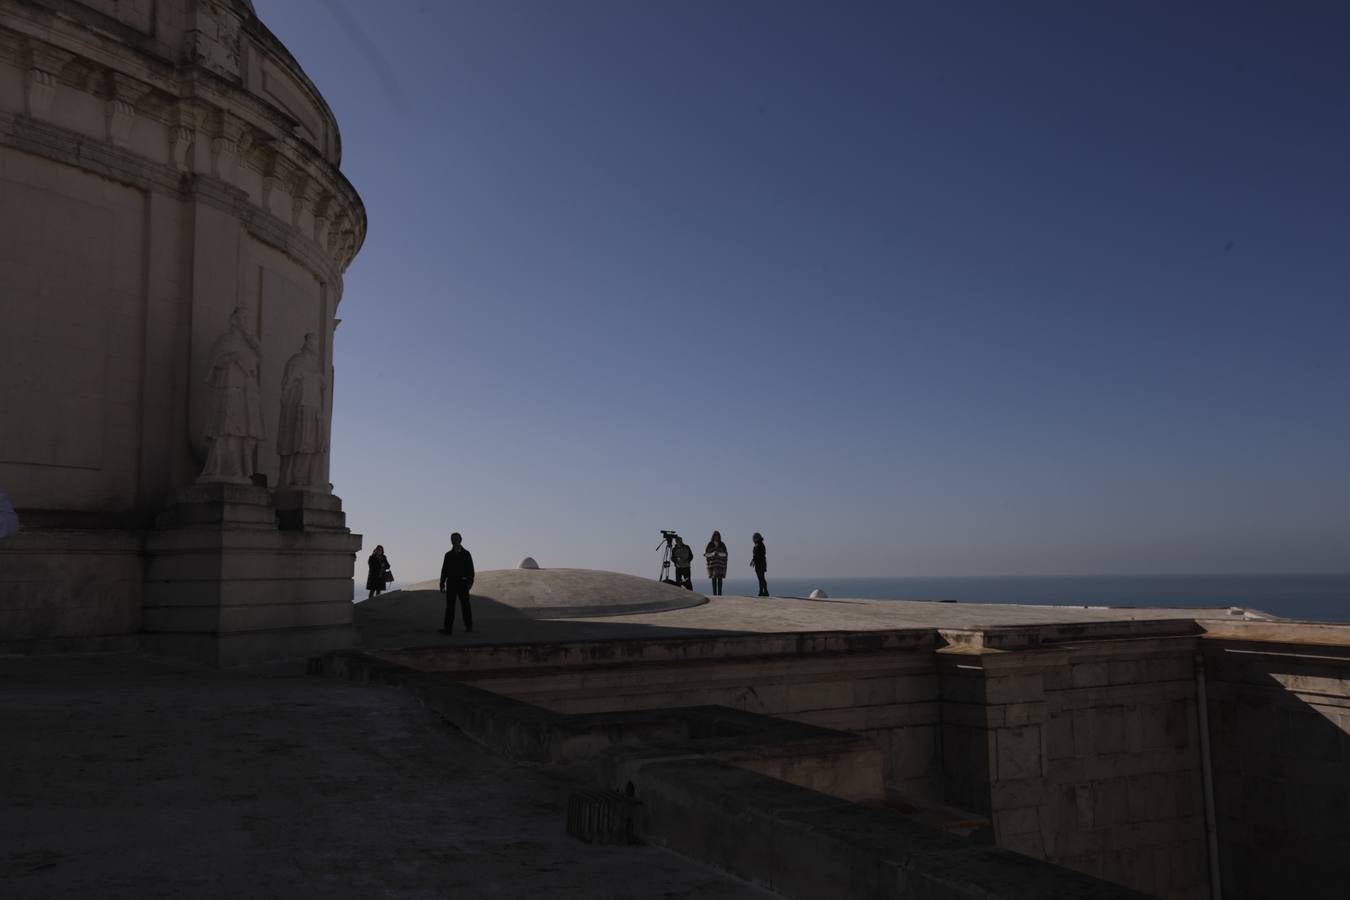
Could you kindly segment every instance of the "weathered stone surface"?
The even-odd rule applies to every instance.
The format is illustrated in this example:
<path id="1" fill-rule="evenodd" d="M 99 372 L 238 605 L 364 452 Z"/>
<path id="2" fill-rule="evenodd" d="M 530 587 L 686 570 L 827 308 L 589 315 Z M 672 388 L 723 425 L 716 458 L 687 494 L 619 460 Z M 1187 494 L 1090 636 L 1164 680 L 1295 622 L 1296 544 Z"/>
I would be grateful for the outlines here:
<path id="1" fill-rule="evenodd" d="M 147 589 L 111 572 L 105 547 L 116 544 L 122 567 L 145 566 L 141 542 L 165 529 L 275 529 L 277 512 L 254 485 L 279 483 L 278 432 L 284 363 L 307 333 L 314 333 L 315 378 L 331 380 L 332 339 L 344 271 L 364 238 L 365 216 L 360 199 L 341 173 L 337 123 L 316 89 L 246 2 L 194 0 L 158 5 L 132 0 L 0 0 L 0 348 L 0 410 L 24 427 L 0 428 L 0 481 L 25 520 L 27 535 L 0 548 L 0 642 L 34 649 L 83 637 L 97 642 L 138 633 L 142 617 L 128 613 Z M 346 531 L 339 511 L 284 504 L 288 529 Z M 174 494 L 192 485 L 213 446 L 218 452 L 209 476 L 241 491 L 210 495 Z M 250 348 L 244 369 L 212 356 L 212 346 L 226 330 Z M 327 491 L 327 465 L 311 465 L 306 487 Z M 215 402 L 237 387 L 254 400 L 235 410 Z M 28 552 L 41 552 L 46 564 L 35 567 Z M 326 424 L 331 397 L 319 414 Z"/>
<path id="2" fill-rule="evenodd" d="M 1248 642 L 1242 628 L 1225 624 L 1214 629 L 1219 638 L 1203 645 L 1209 701 L 1209 720 L 1220 843 L 1220 867 L 1226 896 L 1246 899 L 1272 896 L 1337 897 L 1350 880 L 1350 714 L 1350 641 L 1336 642 L 1350 633 L 1346 626 L 1294 626 L 1254 629 Z"/>
<path id="3" fill-rule="evenodd" d="M 565 716 L 439 679 L 360 654 L 342 654 L 315 663 L 320 671 L 405 684 L 461 729 L 508 753 L 555 759 L 569 746 L 597 756 L 601 783 L 641 803 L 646 838 L 795 898 L 1045 898 L 1136 897 L 1133 892 L 973 841 L 934 827 L 931 818 L 847 802 L 857 788 L 841 785 L 839 778 L 855 772 L 867 746 L 842 735 L 772 724 L 775 720 L 712 708 L 668 709 L 658 713 Z M 590 730 L 592 741 L 579 744 L 564 735 Z M 685 724 L 673 731 L 652 728 L 661 719 Z M 1028 817 L 1008 819 L 1025 828 Z"/>
<path id="4" fill-rule="evenodd" d="M 595 617 L 662 612 L 706 604 L 708 598 L 701 594 L 661 582 L 627 574 L 595 570 L 562 568 L 544 569 L 514 568 L 477 572 L 473 590 L 473 601 L 507 618 L 514 616 L 536 619 Z M 361 603 L 361 616 L 372 623 L 405 621 L 414 618 L 424 621 L 437 621 L 445 599 L 436 581 L 427 580 Z"/>
<path id="5" fill-rule="evenodd" d="M 318 892 L 329 898 L 474 896 L 734 900 L 771 896 L 729 876 L 658 847 L 586 845 L 568 837 L 563 828 L 569 794 L 596 786 L 590 771 L 512 762 L 448 727 L 410 696 L 381 685 L 282 675 L 209 671 L 191 664 L 126 656 L 0 660 L 0 752 L 6 763 L 0 770 L 0 880 L 6 900 L 45 900 L 58 897 L 309 897 Z"/>

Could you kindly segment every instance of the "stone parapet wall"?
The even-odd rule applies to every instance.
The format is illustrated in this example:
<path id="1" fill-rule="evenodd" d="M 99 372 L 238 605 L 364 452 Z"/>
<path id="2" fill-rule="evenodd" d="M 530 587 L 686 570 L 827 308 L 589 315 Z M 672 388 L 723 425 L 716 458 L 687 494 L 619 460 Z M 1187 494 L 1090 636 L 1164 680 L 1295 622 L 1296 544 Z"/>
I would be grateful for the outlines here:
<path id="1" fill-rule="evenodd" d="M 1342 897 L 1350 872 L 1350 626 L 1259 621 L 1175 619 L 946 630 L 744 635 L 383 651 L 388 661 L 446 675 L 546 713 L 589 722 L 615 715 L 635 717 L 651 735 L 705 702 L 865 736 L 880 754 L 888 799 L 893 808 L 927 810 L 941 831 L 989 822 L 997 846 L 1168 899 L 1210 897 L 1215 887 L 1230 898 Z M 682 787 L 671 769 L 669 825 L 685 852 L 722 858 L 698 817 L 708 802 L 695 787 Z M 829 786 L 820 762 L 780 763 L 751 770 L 805 786 Z M 1206 805 L 1206 745 L 1209 751 L 1214 817 Z"/>
<path id="2" fill-rule="evenodd" d="M 1208 889 L 1194 664 L 1201 628 L 1185 619 L 943 631 L 748 636 L 385 652 L 384 657 L 411 666 L 451 673 L 464 682 L 565 714 L 647 713 L 714 704 L 866 736 L 880 752 L 887 794 L 894 802 L 929 809 L 941 803 L 961 819 L 990 821 L 997 845 L 1167 898 L 1200 898 Z"/>
<path id="3" fill-rule="evenodd" d="M 446 665 L 483 668 L 460 676 L 469 683 L 566 714 L 716 705 L 866 736 L 881 750 L 886 784 L 891 794 L 925 802 L 941 802 L 938 687 L 932 632 L 880 632 L 873 634 L 818 634 L 741 636 L 665 642 L 616 641 L 585 645 L 497 647 L 445 655 Z M 438 666 L 432 653 L 401 654 L 383 653 L 389 659 L 427 669 Z"/>
<path id="4" fill-rule="evenodd" d="M 365 653 L 338 653 L 313 661 L 312 672 L 401 685 L 461 731 L 512 758 L 555 763 L 592 763 L 601 787 L 630 798 L 641 839 L 667 847 L 785 896 L 802 900 L 958 900 L 977 897 L 987 900 L 1127 900 L 1144 894 L 935 828 L 921 817 L 879 806 L 881 760 L 867 739 L 775 718 L 713 707 L 683 707 L 642 712 L 566 714 L 464 684 L 465 669 L 420 672 Z M 651 642 L 656 654 L 678 652 L 675 642 Z"/>
<path id="5" fill-rule="evenodd" d="M 1169 898 L 1202 897 L 1207 893 L 1201 775 L 1192 659 L 1196 642 L 1190 622 L 1155 626 L 1184 632 L 1180 636 L 1037 643 L 1020 649 L 988 649 L 959 642 L 942 651 L 943 759 L 947 803 L 991 816 L 999 845 Z"/>
<path id="6" fill-rule="evenodd" d="M 1225 897 L 1244 900 L 1273 897 L 1342 898 L 1350 882 L 1350 626 L 1271 624 L 1245 629 L 1217 622 L 1202 643 L 1207 688 L 1220 862 Z"/>

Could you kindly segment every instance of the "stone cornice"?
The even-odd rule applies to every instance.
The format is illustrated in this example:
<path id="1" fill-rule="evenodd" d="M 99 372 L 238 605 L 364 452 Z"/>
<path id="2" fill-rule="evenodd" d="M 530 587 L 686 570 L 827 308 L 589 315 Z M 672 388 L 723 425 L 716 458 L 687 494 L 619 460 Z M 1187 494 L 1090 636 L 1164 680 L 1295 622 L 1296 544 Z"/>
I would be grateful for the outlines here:
<path id="1" fill-rule="evenodd" d="M 183 174 L 172 166 L 158 164 L 111 144 L 59 126 L 34 120 L 26 116 L 0 112 L 0 145 L 98 175 L 140 189 L 199 201 L 231 214 L 257 239 L 274 247 L 300 262 L 335 288 L 339 297 L 342 289 L 342 265 L 331 251 L 293 225 L 265 211 L 250 201 L 245 192 L 207 174 Z"/>
<path id="2" fill-rule="evenodd" d="M 335 152 L 334 165 L 340 165 L 341 161 L 340 133 L 336 126 L 336 118 L 324 97 L 286 47 L 254 14 L 246 24 L 246 33 L 255 40 L 258 49 L 266 52 L 271 60 L 278 64 L 292 76 L 306 93 L 328 122 L 332 123 L 335 140 Z"/>
<path id="3" fill-rule="evenodd" d="M 225 175 L 216 165 L 222 152 L 248 164 L 237 148 L 241 135 L 221 134 L 219 123 L 223 118 L 239 122 L 253 144 L 263 144 L 280 161 L 266 166 L 281 173 L 283 189 L 298 183 L 303 189 L 293 199 L 290 225 L 298 222 L 306 205 L 311 207 L 316 220 L 314 236 L 339 270 L 345 269 L 364 241 L 367 222 L 364 206 L 354 187 L 319 147 L 300 137 L 298 120 L 281 108 L 208 67 L 190 62 L 175 66 L 162 56 L 173 52 L 164 45 L 123 26 L 105 29 L 104 16 L 78 4 L 80 17 L 61 15 L 42 3 L 0 2 L 0 57 L 10 57 L 26 71 L 27 113 L 44 119 L 57 82 L 98 97 L 108 106 L 105 138 L 111 144 L 125 144 L 134 116 L 144 116 L 167 127 L 171 169 L 192 171 L 191 147 L 199 140 L 211 149 L 209 173 L 218 177 Z M 234 4 L 223 14 L 241 17 L 241 32 L 295 81 L 325 119 L 336 141 L 337 129 L 330 109 L 290 54 L 243 4 Z M 99 155 L 86 147 L 87 159 Z M 322 214 L 316 204 L 326 200 Z"/>

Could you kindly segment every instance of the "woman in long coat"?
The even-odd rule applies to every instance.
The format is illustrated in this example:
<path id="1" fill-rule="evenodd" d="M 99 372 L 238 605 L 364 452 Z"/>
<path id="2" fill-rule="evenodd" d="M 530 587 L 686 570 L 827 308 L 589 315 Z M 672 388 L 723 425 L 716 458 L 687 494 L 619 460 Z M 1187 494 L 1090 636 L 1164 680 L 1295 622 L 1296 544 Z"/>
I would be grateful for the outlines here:
<path id="1" fill-rule="evenodd" d="M 707 573 L 712 583 L 713 592 L 715 596 L 722 595 L 722 584 L 727 572 L 728 551 L 719 531 L 714 531 L 705 549 L 705 557 L 707 568 Z"/>
<path id="2" fill-rule="evenodd" d="M 369 571 L 366 586 L 368 593 L 368 599 L 372 599 L 387 589 L 388 582 L 392 580 L 391 564 L 385 554 L 382 545 L 377 545 L 368 559 L 368 567 Z"/>

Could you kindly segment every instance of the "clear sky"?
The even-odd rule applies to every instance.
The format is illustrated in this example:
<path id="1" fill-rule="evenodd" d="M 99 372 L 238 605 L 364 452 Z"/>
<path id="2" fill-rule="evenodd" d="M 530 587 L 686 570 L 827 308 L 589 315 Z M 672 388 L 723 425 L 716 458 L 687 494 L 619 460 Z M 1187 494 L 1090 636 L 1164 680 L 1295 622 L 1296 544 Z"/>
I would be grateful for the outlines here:
<path id="1" fill-rule="evenodd" d="M 367 550 L 383 542 L 400 580 L 435 576 L 451 530 L 461 530 L 481 569 L 510 566 L 529 553 L 542 563 L 655 574 L 659 528 L 676 528 L 699 548 L 718 527 L 730 544 L 733 577 L 747 577 L 751 531 L 765 533 L 772 576 L 1297 572 L 1350 570 L 1350 11 L 1346 4 L 1004 2 L 858 3 L 373 0 L 255 0 L 256 9 L 326 95 L 343 128 L 344 170 L 366 201 L 370 235 L 347 276 L 338 340 L 332 479 Z"/>

